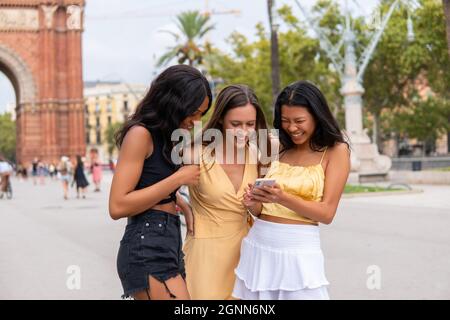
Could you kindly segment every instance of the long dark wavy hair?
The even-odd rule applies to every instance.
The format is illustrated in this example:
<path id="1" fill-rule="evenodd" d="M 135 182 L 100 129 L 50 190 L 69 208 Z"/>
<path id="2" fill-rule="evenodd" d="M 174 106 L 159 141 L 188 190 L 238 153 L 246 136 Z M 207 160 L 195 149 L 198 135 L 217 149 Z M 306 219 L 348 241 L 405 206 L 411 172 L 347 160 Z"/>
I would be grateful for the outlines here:
<path id="1" fill-rule="evenodd" d="M 209 129 L 215 129 L 223 131 L 223 121 L 227 112 L 233 109 L 245 106 L 250 103 L 256 110 L 256 119 L 255 130 L 257 134 L 259 129 L 267 129 L 267 124 L 265 116 L 258 99 L 255 93 L 249 86 L 241 84 L 233 84 L 235 85 L 230 85 L 221 90 L 216 99 L 214 109 L 210 119 L 203 130 L 204 132 Z M 266 142 L 269 154 L 270 154 L 270 141 L 268 138 Z M 258 163 L 258 168 L 261 166 Z"/>
<path id="2" fill-rule="evenodd" d="M 163 156 L 171 164 L 171 151 L 173 144 L 171 137 L 173 131 L 178 129 L 184 119 L 196 112 L 203 102 L 205 98 L 209 98 L 208 109 L 203 113 L 205 114 L 211 106 L 212 100 L 212 93 L 208 82 L 201 72 L 194 68 L 186 65 L 176 65 L 168 68 L 159 75 L 152 83 L 148 92 L 138 105 L 134 114 L 128 119 L 117 133 L 115 137 L 117 146 L 120 147 L 129 129 L 136 125 L 143 125 L 152 131 L 156 131 L 161 134 L 163 141 Z"/>
<path id="3" fill-rule="evenodd" d="M 281 147 L 280 153 L 288 150 L 296 146 L 286 131 L 283 130 L 281 122 L 281 109 L 283 105 L 290 106 L 301 106 L 307 108 L 308 112 L 312 115 L 316 123 L 316 127 L 309 142 L 310 148 L 314 151 L 323 151 L 325 147 L 332 147 L 339 143 L 344 143 L 348 144 L 345 140 L 337 122 L 332 113 L 324 96 L 317 86 L 308 81 L 297 81 L 284 88 L 278 96 L 275 105 L 273 127 L 279 130 L 279 136 Z"/>

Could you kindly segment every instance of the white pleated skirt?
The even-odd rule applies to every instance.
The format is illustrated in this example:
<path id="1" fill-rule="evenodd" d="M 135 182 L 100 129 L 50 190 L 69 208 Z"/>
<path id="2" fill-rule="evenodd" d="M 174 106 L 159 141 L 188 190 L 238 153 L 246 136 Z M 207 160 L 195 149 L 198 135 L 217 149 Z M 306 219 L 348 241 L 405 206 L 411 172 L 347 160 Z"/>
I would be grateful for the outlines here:
<path id="1" fill-rule="evenodd" d="M 320 243 L 319 227 L 311 225 L 294 225 L 268 222 L 257 218 L 249 233 L 243 240 L 241 246 L 241 254 L 239 264 L 235 270 L 236 280 L 233 292 L 233 297 L 245 300 L 329 300 L 327 288 L 328 282 L 325 275 L 324 266 L 324 259 Z"/>

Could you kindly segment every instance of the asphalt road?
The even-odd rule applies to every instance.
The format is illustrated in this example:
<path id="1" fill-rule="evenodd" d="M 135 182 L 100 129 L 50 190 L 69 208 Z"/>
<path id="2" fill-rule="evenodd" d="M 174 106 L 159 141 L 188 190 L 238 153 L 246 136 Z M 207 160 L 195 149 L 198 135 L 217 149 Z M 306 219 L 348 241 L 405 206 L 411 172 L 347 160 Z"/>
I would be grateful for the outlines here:
<path id="1" fill-rule="evenodd" d="M 107 203 L 111 175 L 106 172 L 101 193 L 93 193 L 91 184 L 87 199 L 76 199 L 72 188 L 70 200 L 63 200 L 60 182 L 47 180 L 45 185 L 33 185 L 32 181 L 13 181 L 14 200 L 0 200 L 0 299 L 120 299 L 121 287 L 116 271 L 116 254 L 126 221 L 114 221 L 108 216 Z M 343 199 L 334 222 L 328 226 L 321 226 L 322 246 L 325 254 L 327 277 L 331 284 L 329 290 L 332 299 L 450 299 L 450 186 L 419 186 L 425 191 L 420 194 Z"/>

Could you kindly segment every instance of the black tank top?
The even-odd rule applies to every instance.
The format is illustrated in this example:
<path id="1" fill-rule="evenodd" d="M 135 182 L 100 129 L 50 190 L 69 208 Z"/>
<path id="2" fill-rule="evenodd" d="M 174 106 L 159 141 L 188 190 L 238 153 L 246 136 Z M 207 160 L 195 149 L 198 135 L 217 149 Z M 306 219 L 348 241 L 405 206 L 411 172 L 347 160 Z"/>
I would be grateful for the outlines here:
<path id="1" fill-rule="evenodd" d="M 153 142 L 153 152 L 149 157 L 145 159 L 141 175 L 135 190 L 143 189 L 156 183 L 168 177 L 174 173 L 177 169 L 174 164 L 169 162 L 164 158 L 163 153 L 163 138 L 160 131 L 149 129 L 148 127 L 144 126 L 151 134 Z M 162 204 L 169 203 L 176 200 L 176 190 L 170 194 L 168 198 L 162 200 L 157 204 Z"/>

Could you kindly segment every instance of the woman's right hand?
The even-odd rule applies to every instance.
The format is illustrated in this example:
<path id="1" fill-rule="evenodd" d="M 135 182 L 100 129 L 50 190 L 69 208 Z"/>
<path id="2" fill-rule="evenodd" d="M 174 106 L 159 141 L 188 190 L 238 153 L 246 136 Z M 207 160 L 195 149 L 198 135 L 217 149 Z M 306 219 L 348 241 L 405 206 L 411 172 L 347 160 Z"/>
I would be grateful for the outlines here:
<path id="1" fill-rule="evenodd" d="M 189 236 L 194 236 L 194 219 L 195 219 L 193 215 L 192 211 L 188 213 L 184 213 L 185 217 L 186 225 L 186 238 L 189 234 Z"/>
<path id="2" fill-rule="evenodd" d="M 249 183 L 247 188 L 246 186 L 245 191 L 244 197 L 243 201 L 242 201 L 247 210 L 248 210 L 255 216 L 259 216 L 262 210 L 262 203 L 254 199 L 253 200 L 252 194 L 253 184 Z"/>
<path id="3" fill-rule="evenodd" d="M 198 165 L 185 165 L 180 168 L 176 173 L 179 180 L 179 184 L 182 185 L 196 185 L 199 183 L 200 173 L 200 166 Z"/>

